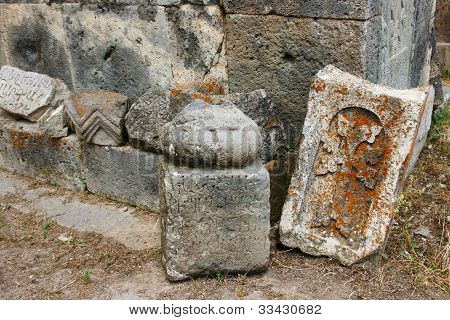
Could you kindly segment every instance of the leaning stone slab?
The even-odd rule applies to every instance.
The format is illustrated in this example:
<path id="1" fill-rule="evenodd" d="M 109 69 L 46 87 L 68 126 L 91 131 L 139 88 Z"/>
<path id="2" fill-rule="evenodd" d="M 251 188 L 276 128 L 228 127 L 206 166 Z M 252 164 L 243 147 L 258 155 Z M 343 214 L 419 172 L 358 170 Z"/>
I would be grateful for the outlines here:
<path id="1" fill-rule="evenodd" d="M 246 274 L 264 271 L 268 268 L 270 249 L 270 241 L 268 237 L 270 229 L 269 212 L 269 175 L 265 168 L 258 162 L 246 168 L 221 170 L 209 169 L 200 169 L 176 166 L 164 160 L 161 169 L 161 183 L 160 181 L 163 261 L 168 279 L 172 281 L 184 280 L 203 275 L 227 274 Z"/>
<path id="2" fill-rule="evenodd" d="M 270 222 L 270 207 L 269 200 L 270 186 L 269 173 L 257 157 L 261 144 L 261 137 L 257 125 L 234 106 L 228 103 L 220 105 L 210 105 L 200 100 L 196 100 L 185 108 L 170 122 L 161 129 L 161 148 L 166 156 L 162 162 L 160 178 L 160 208 L 161 216 L 163 261 L 168 279 L 174 281 L 220 272 L 224 274 L 252 273 L 266 270 L 269 262 L 270 248 L 269 236 Z"/>
<path id="3" fill-rule="evenodd" d="M 80 92 L 71 92 L 66 100 L 66 112 L 69 124 L 83 142 L 106 146 L 117 146 L 125 143 L 125 130 L 124 119 L 129 107 L 129 101 L 126 96 L 115 92 L 99 91 L 84 91 Z"/>
<path id="4" fill-rule="evenodd" d="M 154 211 L 159 211 L 159 197 L 158 193 L 159 173 L 159 159 L 160 155 L 135 149 L 129 146 L 119 147 L 114 147 L 100 146 L 92 144 L 85 144 L 82 148 L 84 164 L 86 169 L 86 176 L 85 174 L 87 188 L 91 193 L 102 195 L 112 199 Z"/>
<path id="5" fill-rule="evenodd" d="M 33 123 L 23 120 L 19 120 L 0 110 L 0 167 L 6 170 L 20 173 L 34 178 L 40 181 L 47 182 L 70 189 L 81 190 L 85 190 L 84 172 L 83 165 L 80 157 L 81 153 L 81 146 L 77 138 L 74 134 L 58 139 L 50 137 Z"/>
<path id="6" fill-rule="evenodd" d="M 350 265 L 381 249 L 387 237 L 397 195 L 416 148 L 418 133 L 425 112 L 428 88 L 417 90 L 398 90 L 379 85 L 375 85 L 343 72 L 332 66 L 328 66 L 318 73 L 312 85 L 299 154 L 298 164 L 289 188 L 288 197 L 283 209 L 280 227 L 281 242 L 287 246 L 299 249 L 306 253 L 317 256 L 325 255 L 335 258 L 344 265 Z"/>
<path id="7" fill-rule="evenodd" d="M 56 109 L 64 103 L 64 97 L 68 89 L 61 80 L 51 78 L 45 75 L 32 72 L 28 72 L 7 65 L 0 68 L 0 107 L 6 111 L 20 117 L 24 118 L 33 122 L 37 122 L 49 109 Z"/>

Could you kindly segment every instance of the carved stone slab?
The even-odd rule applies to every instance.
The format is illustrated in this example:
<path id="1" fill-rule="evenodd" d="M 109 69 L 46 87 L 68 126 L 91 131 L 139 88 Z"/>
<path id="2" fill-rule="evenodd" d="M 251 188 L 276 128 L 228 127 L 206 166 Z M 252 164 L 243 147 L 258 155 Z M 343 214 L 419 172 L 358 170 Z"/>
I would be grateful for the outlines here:
<path id="1" fill-rule="evenodd" d="M 218 170 L 210 169 L 203 170 L 176 166 L 164 160 L 161 167 L 160 197 L 162 232 L 162 243 L 163 261 L 168 279 L 172 281 L 184 280 L 203 275 L 227 274 L 244 274 L 264 271 L 268 268 L 270 252 L 269 230 L 270 232 L 269 177 L 268 172 L 259 161 L 248 167 L 241 169 Z"/>
<path id="2" fill-rule="evenodd" d="M 243 167 L 255 161 L 258 157 L 262 142 L 260 131 L 257 125 L 234 105 L 230 103 L 226 103 L 219 105 L 211 105 L 201 100 L 195 100 L 176 115 L 174 119 L 162 127 L 160 131 L 160 137 L 161 147 L 165 154 L 177 162 L 191 166 L 228 167 Z"/>
<path id="3" fill-rule="evenodd" d="M 129 105 L 129 101 L 126 96 L 115 92 L 99 91 L 87 91 L 83 92 L 72 92 L 66 102 L 66 113 L 69 119 L 69 123 L 80 139 L 87 143 L 108 146 L 116 146 L 124 144 L 125 134 L 124 118 L 127 112 Z"/>
<path id="4" fill-rule="evenodd" d="M 63 82 L 57 79 L 54 79 L 45 75 L 32 72 L 27 72 L 20 69 L 9 66 L 3 66 L 0 70 L 0 107 L 8 112 L 36 123 L 49 109 L 55 109 L 62 104 L 67 89 Z"/>
<path id="5" fill-rule="evenodd" d="M 397 90 L 370 83 L 343 72 L 332 66 L 328 66 L 318 73 L 312 85 L 296 171 L 292 179 L 287 200 L 284 206 L 280 226 L 281 242 L 286 246 L 298 248 L 307 253 L 318 256 L 324 255 L 336 258 L 344 265 L 350 265 L 382 248 L 388 233 L 389 226 L 393 216 L 393 207 L 397 197 L 397 193 L 414 152 L 416 139 L 421 121 L 424 117 L 428 88 L 417 90 Z"/>

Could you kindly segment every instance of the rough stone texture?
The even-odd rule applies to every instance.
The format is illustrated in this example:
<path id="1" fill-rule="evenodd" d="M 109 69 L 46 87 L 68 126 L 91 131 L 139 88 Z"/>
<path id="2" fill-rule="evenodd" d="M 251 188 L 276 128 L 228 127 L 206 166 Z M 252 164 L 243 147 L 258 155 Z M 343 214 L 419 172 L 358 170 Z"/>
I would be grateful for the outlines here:
<path id="1" fill-rule="evenodd" d="M 286 137 L 283 124 L 280 120 L 276 109 L 264 90 L 258 90 L 248 93 L 241 93 L 226 95 L 223 87 L 218 83 L 205 83 L 192 82 L 176 86 L 168 92 L 162 89 L 154 89 L 150 90 L 136 101 L 131 107 L 126 117 L 126 127 L 131 145 L 142 150 L 161 152 L 159 144 L 159 132 L 161 127 L 173 119 L 183 108 L 197 99 L 214 104 L 221 104 L 228 100 L 252 120 L 256 122 L 261 132 L 263 142 L 260 157 L 264 163 L 284 158 L 286 147 Z"/>
<path id="2" fill-rule="evenodd" d="M 126 96 L 118 93 L 102 91 L 88 91 L 84 92 L 73 92 L 69 94 L 66 100 L 65 108 L 69 124 L 83 142 L 107 146 L 116 146 L 124 144 L 126 140 L 125 125 L 125 116 L 129 107 L 129 101 Z"/>
<path id="3" fill-rule="evenodd" d="M 264 89 L 257 90 L 247 93 L 238 93 L 225 95 L 223 87 L 216 83 L 191 83 L 188 85 L 181 85 L 176 87 L 171 90 L 171 111 L 179 112 L 190 103 L 197 99 L 213 104 L 221 104 L 228 100 L 257 124 L 261 132 L 263 144 L 260 156 L 263 163 L 269 162 L 275 159 L 279 159 L 284 157 L 286 145 L 286 137 L 283 124 L 280 120 L 276 109 Z"/>
<path id="4" fill-rule="evenodd" d="M 424 109 L 416 135 L 416 138 L 414 144 L 414 148 L 411 154 L 408 167 L 406 171 L 407 176 L 413 169 L 419 158 L 420 154 L 424 147 L 428 136 L 428 133 L 431 127 L 433 111 L 435 96 L 435 91 L 433 86 L 430 86 L 424 106 Z"/>
<path id="5" fill-rule="evenodd" d="M 262 142 L 260 131 L 257 125 L 234 105 L 228 102 L 220 105 L 210 105 L 201 100 L 196 100 L 184 108 L 181 112 L 176 115 L 172 121 L 163 126 L 160 132 L 160 141 L 163 152 L 176 162 L 194 166 L 233 167 L 243 167 L 255 161 L 258 157 Z"/>
<path id="6" fill-rule="evenodd" d="M 53 138 L 57 138 L 64 137 L 68 136 L 68 128 L 66 124 L 65 107 L 62 105 L 55 109 L 48 109 L 41 119 L 38 120 L 38 128 L 42 131 L 48 136 Z"/>
<path id="7" fill-rule="evenodd" d="M 39 74 L 32 72 L 28 72 L 9 66 L 3 66 L 0 70 L 0 108 L 1 108 L 13 114 L 29 120 L 36 123 L 49 109 L 55 109 L 64 104 L 64 97 L 67 91 L 67 87 L 60 80 L 51 78 L 45 75 Z"/>
<path id="8" fill-rule="evenodd" d="M 83 168 L 80 157 L 81 151 L 80 143 L 75 135 L 71 135 L 67 137 L 59 139 L 52 138 L 48 136 L 37 127 L 37 125 L 26 121 L 17 120 L 4 113 L 0 115 L 0 166 L 6 170 L 18 172 L 34 178 L 70 189 L 84 190 L 85 186 Z"/>
<path id="9" fill-rule="evenodd" d="M 72 86 L 72 79 L 70 57 L 67 53 L 67 46 L 62 14 L 56 7 L 50 7 L 45 4 L 34 4 L 30 5 L 22 4 L 1 4 L 0 17 L 0 65 L 10 65 L 27 71 L 31 71 L 47 75 L 51 77 L 60 79 L 71 88 Z"/>
<path id="10" fill-rule="evenodd" d="M 440 73 L 450 72 L 450 43 L 437 43 L 437 52 L 440 69 Z"/>
<path id="11" fill-rule="evenodd" d="M 99 89 L 118 92 L 126 95 L 133 101 L 139 97 L 151 87 L 157 84 L 168 89 L 172 83 L 169 34 L 167 17 L 163 7 L 150 7 L 140 8 L 133 6 L 119 7 L 116 12 L 112 9 L 105 8 L 87 7 L 83 9 L 76 5 L 65 5 L 64 10 L 64 24 L 69 52 L 71 57 L 74 82 L 74 89 Z"/>
<path id="12" fill-rule="evenodd" d="M 224 39 L 224 19 L 221 11 L 218 6 L 206 6 L 184 5 L 180 7 L 173 7 L 167 8 L 167 13 L 170 29 L 170 39 L 173 52 L 172 69 L 175 84 L 185 83 L 192 81 L 218 81 L 226 87 L 227 79 Z"/>
<path id="13" fill-rule="evenodd" d="M 148 151 L 161 152 L 159 144 L 159 131 L 163 125 L 172 120 L 173 116 L 180 111 L 173 108 L 171 104 L 171 96 L 169 91 L 156 87 L 147 92 L 131 105 L 130 109 L 125 118 L 125 124 L 129 139 L 131 145 L 136 148 Z"/>
<path id="14" fill-rule="evenodd" d="M 214 1 L 200 1 L 192 0 L 190 4 L 180 4 L 176 6 L 157 6 L 148 1 L 128 0 L 111 2 L 112 1 L 89 1 L 81 3 L 76 1 L 52 1 L 52 5 L 23 3 L 3 4 L 0 13 L 0 65 L 9 64 L 27 70 L 43 73 L 61 79 L 72 89 L 78 90 L 91 89 L 114 91 L 127 95 L 133 102 L 151 88 L 158 86 L 169 90 L 175 84 L 193 80 L 198 81 L 217 79 L 226 85 L 227 81 L 223 41 L 224 37 L 222 13 L 218 5 L 214 5 Z"/>
<path id="15" fill-rule="evenodd" d="M 291 182 L 280 225 L 281 242 L 290 247 L 299 248 L 306 253 L 319 256 L 324 254 L 335 258 L 345 265 L 350 265 L 379 250 L 384 244 L 393 215 L 393 208 L 397 194 L 416 148 L 415 143 L 420 136 L 421 121 L 424 117 L 428 89 L 414 90 L 398 90 L 373 84 L 345 73 L 334 67 L 329 66 L 319 72 L 313 83 L 309 99 L 308 114 L 304 126 L 297 168 Z"/>
<path id="16" fill-rule="evenodd" d="M 380 79 L 383 84 L 401 89 L 410 88 L 411 77 L 410 72 L 413 49 L 415 18 L 414 13 L 415 11 L 414 0 L 407 0 L 403 1 L 383 1 L 382 10 L 382 31 L 383 41 L 386 45 L 382 47 L 381 51 L 382 59 L 384 63 L 380 65 Z"/>
<path id="17" fill-rule="evenodd" d="M 282 1 L 276 0 L 223 0 L 226 13 L 232 13 L 258 15 L 277 15 L 301 17 L 327 18 L 338 19 L 355 19 L 364 20 L 380 13 L 380 9 L 382 0 L 349 0 L 345 1 L 337 0 L 323 0 L 319 1 L 315 0 L 286 0 Z"/>
<path id="18" fill-rule="evenodd" d="M 160 188 L 161 206 L 162 244 L 163 259 L 168 279 L 174 281 L 210 274 L 245 274 L 264 271 L 268 268 L 270 252 L 269 226 L 269 175 L 261 164 L 257 163 L 243 169 L 219 170 L 208 169 L 204 170 L 178 167 L 165 161 L 162 164 Z"/>
<path id="19" fill-rule="evenodd" d="M 293 145 L 297 143 L 298 135 L 298 128 L 302 125 L 306 112 L 306 107 L 310 81 L 318 70 L 331 63 L 353 74 L 367 77 L 376 82 L 379 73 L 371 70 L 377 66 L 379 57 L 377 56 L 381 26 L 379 17 L 368 21 L 353 21 L 321 19 L 298 18 L 274 16 L 257 16 L 233 14 L 226 17 L 227 51 L 230 88 L 230 93 L 243 92 L 250 92 L 257 89 L 264 88 L 280 112 L 280 116 L 288 133 L 288 142 Z"/>
<path id="20" fill-rule="evenodd" d="M 91 193 L 102 195 L 112 199 L 151 210 L 158 211 L 159 207 L 158 185 L 159 181 L 159 155 L 139 150 L 129 147 L 105 147 L 89 144 L 83 146 L 83 158 L 86 170 L 86 182 L 87 188 Z"/>
<path id="21" fill-rule="evenodd" d="M 437 42 L 450 43 L 450 0 L 436 0 L 436 8 L 435 25 L 437 33 Z"/>

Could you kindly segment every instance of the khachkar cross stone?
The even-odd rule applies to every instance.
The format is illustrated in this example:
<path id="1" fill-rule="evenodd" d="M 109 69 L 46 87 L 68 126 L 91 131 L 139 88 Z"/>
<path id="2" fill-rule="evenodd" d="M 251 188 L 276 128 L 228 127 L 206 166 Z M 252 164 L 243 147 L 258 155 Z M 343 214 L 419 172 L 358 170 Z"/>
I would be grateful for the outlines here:
<path id="1" fill-rule="evenodd" d="M 160 200 L 163 260 L 168 279 L 173 281 L 189 279 L 197 276 L 220 273 L 225 274 L 245 274 L 265 271 L 268 267 L 270 252 L 269 229 L 270 231 L 269 174 L 258 158 L 262 142 L 258 126 L 231 103 L 226 102 L 220 105 L 209 105 L 202 101 L 196 100 L 183 109 L 174 119 L 163 127 L 160 133 L 161 148 L 166 156 L 161 166 Z"/>
<path id="2" fill-rule="evenodd" d="M 387 236 L 398 192 L 408 170 L 423 146 L 423 139 L 430 126 L 434 92 L 431 87 L 412 90 L 397 90 L 373 84 L 343 72 L 330 65 L 317 74 L 311 89 L 297 167 L 291 182 L 287 200 L 284 206 L 280 226 L 280 237 L 283 244 L 317 256 L 324 255 L 336 258 L 344 265 L 351 265 L 382 248 Z"/>

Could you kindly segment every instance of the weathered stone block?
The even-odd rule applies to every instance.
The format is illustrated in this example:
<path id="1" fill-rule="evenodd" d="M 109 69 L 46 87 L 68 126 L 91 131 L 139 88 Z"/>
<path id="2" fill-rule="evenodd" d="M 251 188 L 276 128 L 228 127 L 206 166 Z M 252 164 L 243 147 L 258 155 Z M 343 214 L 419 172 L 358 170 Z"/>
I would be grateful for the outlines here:
<path id="1" fill-rule="evenodd" d="M 226 13 L 250 14 L 255 15 L 281 15 L 286 16 L 324 18 L 341 19 L 355 19 L 364 20 L 380 13 L 381 0 L 349 0 L 345 1 L 337 0 L 323 0 L 319 1 L 315 0 L 286 0 L 282 1 L 276 0 L 224 0 L 224 6 Z"/>
<path id="2" fill-rule="evenodd" d="M 172 281 L 183 280 L 203 275 L 227 274 L 246 274 L 264 271 L 268 268 L 270 252 L 269 191 L 269 177 L 265 168 L 259 163 L 240 169 L 217 170 L 211 169 L 202 170 L 176 166 L 165 161 L 162 163 L 160 188 L 163 262 L 165 266 L 168 279 Z"/>
<path id="3" fill-rule="evenodd" d="M 163 260 L 169 280 L 175 281 L 218 272 L 228 274 L 260 272 L 268 268 L 270 250 L 269 232 L 270 228 L 270 213 L 269 194 L 270 186 L 269 173 L 257 158 L 261 142 L 258 126 L 234 106 L 226 102 L 220 105 L 209 105 L 200 100 L 196 100 L 183 109 L 174 119 L 163 127 L 160 140 L 162 149 L 166 156 L 161 165 L 160 200 Z M 203 170 L 194 166 L 202 165 Z"/>
<path id="4" fill-rule="evenodd" d="M 51 78 L 45 75 L 32 72 L 28 72 L 9 66 L 3 66 L 0 70 L 0 107 L 8 112 L 36 123 L 42 117 L 51 109 L 55 109 L 63 105 L 64 101 L 64 97 L 67 91 L 67 87 L 60 80 Z"/>
<path id="5" fill-rule="evenodd" d="M 63 10 L 63 18 L 66 35 L 67 49 L 70 53 L 74 80 L 73 86 L 75 90 L 99 89 L 123 93 L 134 101 L 152 87 L 157 85 L 169 89 L 173 80 L 171 67 L 170 54 L 171 49 L 170 45 L 167 16 L 163 7 L 153 6 L 121 6 L 114 10 L 103 10 L 97 6 L 64 5 Z"/>
<path id="6" fill-rule="evenodd" d="M 129 146 L 123 147 L 107 147 L 90 144 L 83 145 L 83 159 L 86 170 L 86 182 L 87 188 L 90 192 L 108 197 L 115 200 L 151 210 L 158 211 L 159 207 L 158 185 L 159 181 L 159 159 L 160 155 L 135 149 Z"/>
<path id="7" fill-rule="evenodd" d="M 381 20 L 378 16 L 366 21 L 300 18 L 275 16 L 276 15 L 261 16 L 233 14 L 226 16 L 227 51 L 230 93 L 247 92 L 264 88 L 279 111 L 281 120 L 288 134 L 288 143 L 294 147 L 298 139 L 298 128 L 302 126 L 306 112 L 310 81 L 319 70 L 329 64 L 334 64 L 346 71 L 356 75 L 367 77 L 374 82 L 378 79 L 379 50 L 382 43 L 378 40 L 381 36 Z"/>
<path id="8" fill-rule="evenodd" d="M 1 4 L 0 17 L 0 28 L 2 35 L 0 38 L 0 65 L 10 65 L 25 70 L 45 74 L 51 77 L 60 79 L 71 88 L 72 86 L 71 63 L 66 51 L 67 47 L 62 15 L 58 5 L 54 5 L 50 6 L 41 2 L 41 4 L 26 4 L 24 0 L 22 4 Z"/>
<path id="9" fill-rule="evenodd" d="M 231 103 L 225 103 L 221 105 L 210 105 L 201 100 L 195 100 L 176 115 L 172 121 L 163 126 L 160 132 L 160 141 L 163 152 L 178 163 L 182 163 L 194 166 L 227 167 L 243 167 L 255 161 L 258 157 L 262 142 L 260 131 L 256 123 L 246 116 Z"/>
<path id="10" fill-rule="evenodd" d="M 324 254 L 335 258 L 345 265 L 350 265 L 368 256 L 381 248 L 387 236 L 398 191 L 404 178 L 414 152 L 422 119 L 426 119 L 426 102 L 429 89 L 411 90 L 398 90 L 370 83 L 343 72 L 333 66 L 329 66 L 318 73 L 313 83 L 309 99 L 308 112 L 303 131 L 297 168 L 292 179 L 287 201 L 284 206 L 280 227 L 281 242 L 290 247 L 299 248 L 306 253 L 319 256 Z"/>
<path id="11" fill-rule="evenodd" d="M 170 7 L 166 8 L 167 16 L 169 23 L 169 32 L 170 42 L 172 49 L 170 53 L 172 58 L 171 62 L 174 79 L 174 84 L 179 84 L 194 81 L 219 81 L 223 86 L 227 86 L 227 76 L 225 52 L 224 39 L 224 18 L 219 6 L 182 5 L 178 7 Z"/>
<path id="12" fill-rule="evenodd" d="M 84 173 L 81 158 L 81 147 L 76 135 L 71 135 L 67 137 L 58 139 L 52 138 L 48 136 L 38 128 L 37 124 L 12 118 L 8 115 L 4 113 L 0 115 L 0 166 L 5 169 L 11 171 L 15 171 L 42 181 L 49 182 L 70 189 L 85 190 Z"/>
<path id="13" fill-rule="evenodd" d="M 204 83 L 191 82 L 191 83 L 176 86 L 168 92 L 162 89 L 156 88 L 150 90 L 136 101 L 131 107 L 126 117 L 126 127 L 131 145 L 142 150 L 161 152 L 159 144 L 159 132 L 161 127 L 173 119 L 176 114 L 196 99 L 205 101 L 206 103 L 221 104 L 228 100 L 258 125 L 262 136 L 262 149 L 260 155 L 261 160 L 265 163 L 284 157 L 286 148 L 286 136 L 284 127 L 273 104 L 264 90 L 258 90 L 248 93 L 239 93 L 226 95 L 223 87 L 218 82 Z"/>
<path id="14" fill-rule="evenodd" d="M 128 110 L 129 105 L 129 101 L 127 97 L 119 93 L 103 91 L 86 91 L 84 92 L 73 92 L 68 95 L 65 104 L 65 108 L 69 124 L 83 142 L 107 146 L 117 146 L 125 143 L 125 116 Z"/>

